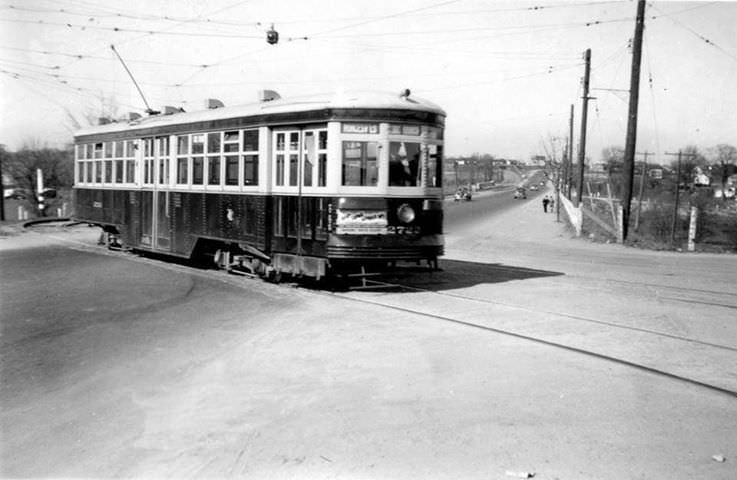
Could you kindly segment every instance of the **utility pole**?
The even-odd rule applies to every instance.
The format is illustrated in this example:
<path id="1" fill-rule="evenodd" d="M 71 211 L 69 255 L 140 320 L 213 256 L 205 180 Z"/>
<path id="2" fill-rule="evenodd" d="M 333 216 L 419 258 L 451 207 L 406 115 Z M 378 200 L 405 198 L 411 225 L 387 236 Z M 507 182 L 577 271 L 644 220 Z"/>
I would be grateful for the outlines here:
<path id="1" fill-rule="evenodd" d="M 644 187 L 647 165 L 647 157 L 652 153 L 647 151 L 646 151 L 641 153 L 644 157 L 644 161 L 643 161 L 640 181 L 638 201 L 638 205 L 635 217 L 634 231 L 638 231 L 641 211 L 642 201 L 644 191 Z"/>
<path id="2" fill-rule="evenodd" d="M 591 49 L 587 49 L 585 52 L 585 67 L 584 84 L 583 101 L 579 150 L 578 155 L 579 175 L 577 189 L 576 208 L 582 204 L 583 193 L 584 171 L 586 139 L 587 117 L 589 94 L 590 63 L 591 61 Z"/>
<path id="3" fill-rule="evenodd" d="M 569 135 L 567 149 L 568 147 L 567 159 L 568 157 L 568 164 L 566 172 L 565 183 L 565 193 L 566 197 L 570 200 L 570 194 L 571 180 L 573 168 L 572 169 L 573 155 L 573 149 L 574 139 L 573 135 L 574 117 L 574 106 L 572 103 L 570 106 L 569 131 Z"/>
<path id="4" fill-rule="evenodd" d="M 642 41 L 644 26 L 645 0 L 638 0 L 636 23 L 633 44 L 633 52 L 630 85 L 629 108 L 625 150 L 623 164 L 624 185 L 622 205 L 623 240 L 627 239 L 631 206 L 634 172 L 634 161 L 636 145 L 640 70 L 642 51 Z"/>
<path id="5" fill-rule="evenodd" d="M 4 188 L 2 176 L 2 158 L 4 155 L 4 148 L 0 145 L 0 221 L 5 221 L 4 198 Z"/>

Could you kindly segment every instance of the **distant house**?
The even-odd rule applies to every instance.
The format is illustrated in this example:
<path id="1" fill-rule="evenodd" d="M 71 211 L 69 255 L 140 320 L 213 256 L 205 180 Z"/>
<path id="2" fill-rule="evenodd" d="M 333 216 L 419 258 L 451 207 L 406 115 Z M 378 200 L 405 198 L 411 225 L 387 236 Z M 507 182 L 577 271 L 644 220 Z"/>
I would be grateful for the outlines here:
<path id="1" fill-rule="evenodd" d="M 711 183 L 711 178 L 698 166 L 694 168 L 693 175 L 693 184 L 696 186 L 709 186 Z"/>
<path id="2" fill-rule="evenodd" d="M 664 176 L 664 169 L 662 168 L 652 168 L 648 170 L 648 174 L 649 178 L 658 180 L 662 180 Z"/>

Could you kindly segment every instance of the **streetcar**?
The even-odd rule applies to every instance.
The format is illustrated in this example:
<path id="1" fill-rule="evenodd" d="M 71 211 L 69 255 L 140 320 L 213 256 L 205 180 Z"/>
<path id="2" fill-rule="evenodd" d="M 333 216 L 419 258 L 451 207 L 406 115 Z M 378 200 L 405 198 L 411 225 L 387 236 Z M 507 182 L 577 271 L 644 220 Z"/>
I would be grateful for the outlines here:
<path id="1" fill-rule="evenodd" d="M 225 108 L 220 101 L 210 100 L 202 111 L 187 112 L 167 106 L 162 112 L 142 117 L 132 113 L 127 120 L 92 126 L 75 133 L 74 220 L 101 227 L 110 243 L 127 249 L 186 258 L 211 258 L 219 267 L 278 279 L 285 274 L 319 279 L 336 272 L 373 271 L 403 262 L 427 263 L 433 269 L 444 251 L 442 172 L 445 112 L 437 105 L 411 95 L 407 89 L 399 94 L 372 92 L 283 99 L 274 91 L 263 91 L 256 103 Z"/>

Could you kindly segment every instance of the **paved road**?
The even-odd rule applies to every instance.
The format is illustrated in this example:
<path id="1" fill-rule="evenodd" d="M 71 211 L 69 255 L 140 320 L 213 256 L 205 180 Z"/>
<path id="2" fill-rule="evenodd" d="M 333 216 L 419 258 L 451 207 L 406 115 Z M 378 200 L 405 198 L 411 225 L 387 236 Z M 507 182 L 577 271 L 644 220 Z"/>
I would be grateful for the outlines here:
<path id="1" fill-rule="evenodd" d="M 94 242 L 95 234 L 85 228 L 65 233 L 49 228 L 37 234 L 0 238 L 0 268 L 2 344 L 0 477 L 79 477 L 426 478 L 510 478 L 505 472 L 534 472 L 543 479 L 702 478 L 735 479 L 737 452 L 737 402 L 732 396 L 568 350 L 499 333 L 310 291 L 290 288 L 83 247 Z M 484 303 L 464 307 L 463 318 L 587 340 L 611 329 L 557 330 L 561 309 L 570 306 L 589 316 L 604 314 L 607 321 L 640 322 L 639 314 L 652 307 L 646 327 L 671 326 L 688 334 L 736 345 L 729 307 L 658 301 L 658 292 L 622 282 L 633 280 L 661 285 L 730 293 L 729 284 L 718 278 L 734 266 L 734 256 L 677 257 L 573 241 L 530 202 L 449 233 L 446 266 L 453 285 L 437 286 L 436 291 L 528 306 L 528 310 Z M 359 300 L 397 300 L 427 307 L 437 314 L 458 313 L 449 299 L 422 292 L 361 292 Z M 683 262 L 696 270 L 692 279 L 666 273 Z M 680 358 L 681 350 L 654 352 Z M 728 457 L 723 464 L 711 459 L 716 453 Z M 692 316 L 694 311 L 709 311 L 711 316 Z"/>

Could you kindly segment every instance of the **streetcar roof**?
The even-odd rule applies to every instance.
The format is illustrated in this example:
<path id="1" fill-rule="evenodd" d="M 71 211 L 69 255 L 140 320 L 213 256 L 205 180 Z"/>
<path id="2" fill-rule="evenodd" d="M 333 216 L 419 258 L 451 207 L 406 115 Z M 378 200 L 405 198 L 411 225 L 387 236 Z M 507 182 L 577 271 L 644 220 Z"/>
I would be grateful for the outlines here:
<path id="1" fill-rule="evenodd" d="M 385 92 L 351 92 L 326 95 L 317 95 L 294 98 L 280 98 L 275 100 L 189 112 L 178 112 L 171 114 L 160 114 L 142 117 L 132 121 L 121 121 L 83 128 L 75 132 L 75 137 L 135 130 L 203 122 L 233 118 L 300 112 L 318 111 L 328 109 L 357 109 L 404 110 L 429 112 L 445 116 L 445 111 L 437 105 L 424 99 L 410 95 L 406 96 Z"/>

